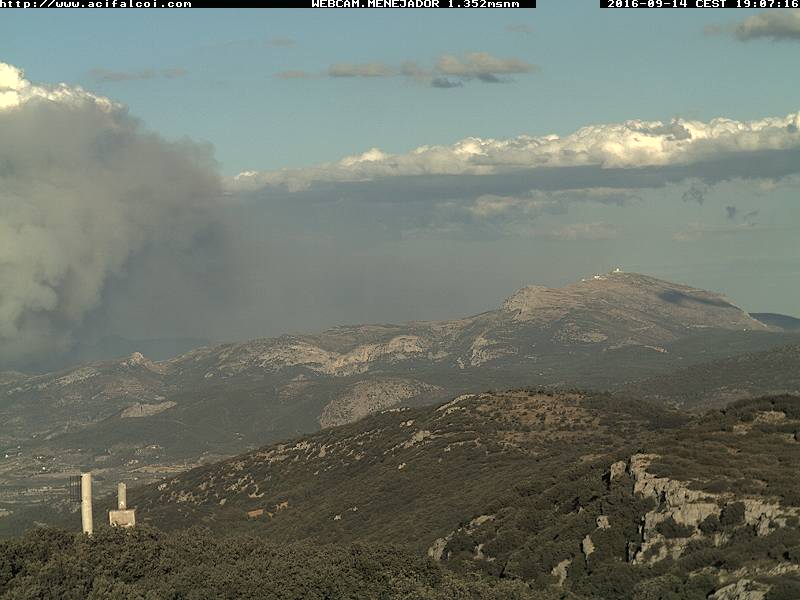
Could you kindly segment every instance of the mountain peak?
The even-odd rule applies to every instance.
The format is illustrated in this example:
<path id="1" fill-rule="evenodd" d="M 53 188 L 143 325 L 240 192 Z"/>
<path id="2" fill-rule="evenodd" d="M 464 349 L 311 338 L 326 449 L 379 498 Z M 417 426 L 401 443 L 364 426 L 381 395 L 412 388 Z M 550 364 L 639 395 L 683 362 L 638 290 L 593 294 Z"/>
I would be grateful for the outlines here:
<path id="1" fill-rule="evenodd" d="M 616 269 L 608 273 L 591 275 L 561 288 L 550 288 L 533 285 L 518 290 L 503 303 L 501 311 L 512 314 L 513 320 L 550 324 L 561 321 L 601 322 L 606 327 L 614 322 L 635 325 L 634 329 L 645 332 L 665 329 L 674 331 L 704 327 L 740 330 L 763 330 L 768 328 L 733 304 L 721 294 L 663 280 L 644 274 L 626 272 Z"/>

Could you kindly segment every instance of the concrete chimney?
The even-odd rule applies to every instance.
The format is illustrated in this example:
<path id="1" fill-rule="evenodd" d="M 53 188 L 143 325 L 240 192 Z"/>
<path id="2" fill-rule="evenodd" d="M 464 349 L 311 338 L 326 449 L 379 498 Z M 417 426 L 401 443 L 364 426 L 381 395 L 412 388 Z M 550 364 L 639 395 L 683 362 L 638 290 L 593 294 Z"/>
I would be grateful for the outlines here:
<path id="1" fill-rule="evenodd" d="M 123 511 L 121 510 L 126 510 L 127 506 L 126 505 L 126 485 L 123 481 L 118 484 L 118 510 Z"/>
<path id="2" fill-rule="evenodd" d="M 82 529 L 85 534 L 92 535 L 93 531 L 92 496 L 92 481 L 91 472 L 81 473 L 81 507 Z"/>
<path id="3" fill-rule="evenodd" d="M 118 485 L 118 510 L 109 510 L 109 522 L 112 527 L 121 527 L 126 528 L 135 526 L 135 509 L 127 509 L 127 489 L 125 483 L 121 482 Z"/>

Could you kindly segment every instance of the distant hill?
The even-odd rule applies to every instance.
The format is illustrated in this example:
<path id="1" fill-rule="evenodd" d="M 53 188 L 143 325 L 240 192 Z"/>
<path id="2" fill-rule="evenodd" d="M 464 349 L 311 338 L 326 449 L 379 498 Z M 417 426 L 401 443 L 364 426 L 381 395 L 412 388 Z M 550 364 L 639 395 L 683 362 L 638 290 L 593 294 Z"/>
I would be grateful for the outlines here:
<path id="1" fill-rule="evenodd" d="M 670 373 L 649 378 L 625 387 L 626 392 L 647 399 L 670 403 L 688 408 L 706 408 L 712 406 L 722 406 L 738 399 L 757 396 L 765 393 L 778 394 L 785 393 L 800 394 L 800 345 L 788 345 L 756 353 L 748 353 L 713 361 L 698 364 Z"/>
<path id="2" fill-rule="evenodd" d="M 146 339 L 134 340 L 111 334 L 92 343 L 82 343 L 73 347 L 67 352 L 29 364 L 25 370 L 34 373 L 42 373 L 65 370 L 84 363 L 106 361 L 117 359 L 122 359 L 136 352 L 140 353 L 155 361 L 166 360 L 211 343 L 208 339 L 196 338 L 156 339 Z"/>
<path id="3" fill-rule="evenodd" d="M 0 498 L 0 502 L 23 503 L 59 497 L 67 476 L 84 467 L 98 471 L 98 490 L 118 480 L 149 481 L 267 443 L 329 426 L 351 422 L 393 406 L 431 404 L 463 393 L 520 386 L 613 389 L 693 364 L 800 341 L 800 335 L 762 324 L 718 294 L 637 274 L 616 272 L 591 277 L 558 289 L 530 286 L 517 291 L 495 310 L 457 320 L 385 325 L 342 326 L 313 335 L 285 336 L 199 348 L 168 360 L 156 361 L 137 351 L 121 359 L 92 362 L 54 373 L 23 377 L 13 374 L 0 379 L 0 457 Z"/>
<path id="4" fill-rule="evenodd" d="M 523 582 L 541 598 L 627 600 L 674 598 L 684 600 L 789 599 L 800 590 L 800 488 L 794 466 L 800 463 L 800 397 L 781 396 L 738 402 L 725 409 L 692 417 L 645 402 L 602 394 L 557 394 L 519 390 L 464 396 L 435 407 L 392 409 L 352 424 L 270 446 L 142 488 L 130 489 L 129 498 L 142 522 L 173 530 L 199 524 L 221 535 L 255 535 L 272 543 L 349 544 L 394 542 L 418 556 L 426 555 L 459 574 L 479 573 L 499 580 Z"/>
<path id="5" fill-rule="evenodd" d="M 800 319 L 786 315 L 774 313 L 750 313 L 750 316 L 766 325 L 770 327 L 777 328 L 787 331 L 800 331 Z"/>

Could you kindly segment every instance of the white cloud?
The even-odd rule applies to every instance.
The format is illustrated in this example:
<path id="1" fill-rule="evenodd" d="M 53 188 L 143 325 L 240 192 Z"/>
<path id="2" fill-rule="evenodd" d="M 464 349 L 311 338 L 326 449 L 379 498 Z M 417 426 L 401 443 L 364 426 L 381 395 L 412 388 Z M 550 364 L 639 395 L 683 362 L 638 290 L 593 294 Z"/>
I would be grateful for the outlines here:
<path id="1" fill-rule="evenodd" d="M 66 104 L 76 105 L 86 102 L 92 103 L 100 110 L 107 112 L 120 106 L 103 97 L 94 95 L 78 87 L 72 87 L 62 84 L 51 86 L 36 86 L 27 81 L 22 70 L 12 65 L 0 62 L 0 110 L 5 110 L 18 108 L 29 102 L 39 99 Z"/>
<path id="2" fill-rule="evenodd" d="M 800 9 L 782 11 L 770 10 L 748 17 L 734 27 L 734 33 L 739 39 L 744 41 L 761 38 L 776 40 L 800 40 Z"/>
<path id="3" fill-rule="evenodd" d="M 511 139 L 467 138 L 448 146 L 421 146 L 405 154 L 390 154 L 377 149 L 311 168 L 241 173 L 227 182 L 231 190 L 252 190 L 279 185 L 293 191 L 307 189 L 316 182 L 362 182 L 385 178 L 432 175 L 490 175 L 521 170 L 593 166 L 602 169 L 638 169 L 644 167 L 670 167 L 696 164 L 751 153 L 800 149 L 800 112 L 786 116 L 747 121 L 717 118 L 707 122 L 677 118 L 669 122 L 633 120 L 615 124 L 590 125 L 564 137 L 556 135 L 533 136 L 523 135 Z"/>

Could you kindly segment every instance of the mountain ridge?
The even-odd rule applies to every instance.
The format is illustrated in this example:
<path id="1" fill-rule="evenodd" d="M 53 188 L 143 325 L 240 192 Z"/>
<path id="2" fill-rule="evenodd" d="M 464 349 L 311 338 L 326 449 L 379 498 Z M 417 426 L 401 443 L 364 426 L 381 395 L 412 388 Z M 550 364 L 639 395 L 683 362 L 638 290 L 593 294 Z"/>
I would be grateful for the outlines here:
<path id="1" fill-rule="evenodd" d="M 290 335 L 203 347 L 164 361 L 152 361 L 137 352 L 123 359 L 95 362 L 63 371 L 24 378 L 12 375 L 0 383 L 0 420 L 8 424 L 0 434 L 0 449 L 10 457 L 0 464 L 0 480 L 8 491 L 0 500 L 29 501 L 39 497 L 37 490 L 56 484 L 77 469 L 90 468 L 109 480 L 153 481 L 174 472 L 320 427 L 342 424 L 394 406 L 435 403 L 463 393 L 527 385 L 616 389 L 636 380 L 665 374 L 680 367 L 800 340 L 796 334 L 776 330 L 757 321 L 719 294 L 636 274 L 616 272 L 594 276 L 561 288 L 525 287 L 510 295 L 499 308 L 456 320 L 341 326 L 315 334 Z"/>

